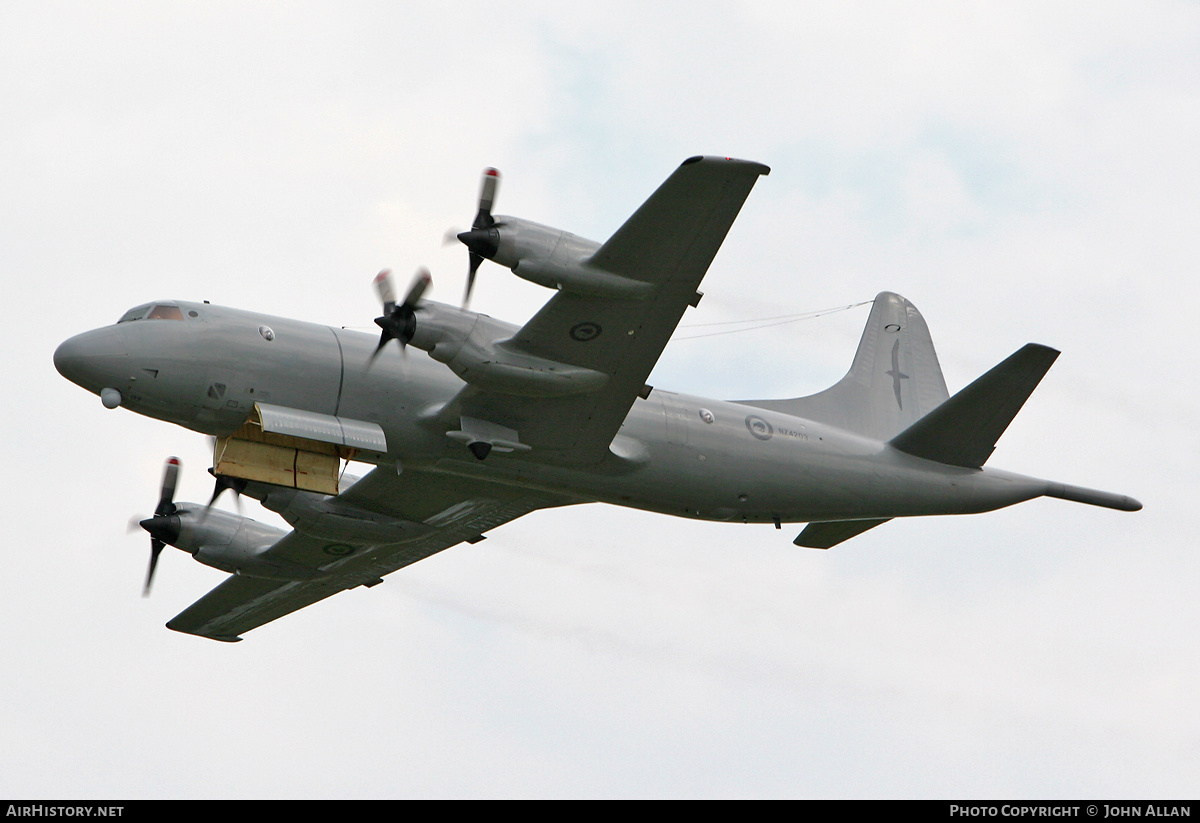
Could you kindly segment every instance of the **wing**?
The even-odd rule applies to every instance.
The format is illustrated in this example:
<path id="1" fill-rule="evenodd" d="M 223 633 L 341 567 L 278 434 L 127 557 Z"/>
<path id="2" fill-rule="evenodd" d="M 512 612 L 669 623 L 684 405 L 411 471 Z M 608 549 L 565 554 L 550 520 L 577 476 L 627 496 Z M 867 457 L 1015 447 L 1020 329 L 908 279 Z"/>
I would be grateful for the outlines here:
<path id="1" fill-rule="evenodd" d="M 591 391 L 560 398 L 519 398 L 467 387 L 460 398 L 462 414 L 504 426 L 518 433 L 522 442 L 534 448 L 540 459 L 569 463 L 592 463 L 602 458 L 636 399 L 645 393 L 645 382 L 687 307 L 699 301 L 698 286 L 759 175 L 770 172 L 763 164 L 725 158 L 696 157 L 684 162 L 588 261 L 594 267 L 655 286 L 653 294 L 645 299 L 604 298 L 559 291 L 506 345 L 511 348 L 544 359 L 593 370 L 609 376 L 602 386 Z"/>
<path id="2" fill-rule="evenodd" d="M 240 640 L 243 633 L 344 590 L 378 584 L 385 575 L 460 543 L 482 541 L 484 532 L 537 509 L 563 505 L 577 501 L 538 492 L 428 472 L 406 471 L 400 476 L 387 469 L 377 468 L 338 498 L 347 503 L 427 525 L 429 531 L 402 543 L 358 547 L 293 531 L 269 549 L 268 555 L 323 571 L 321 576 L 311 580 L 287 581 L 233 575 L 166 624 L 169 629 L 229 642 Z"/>

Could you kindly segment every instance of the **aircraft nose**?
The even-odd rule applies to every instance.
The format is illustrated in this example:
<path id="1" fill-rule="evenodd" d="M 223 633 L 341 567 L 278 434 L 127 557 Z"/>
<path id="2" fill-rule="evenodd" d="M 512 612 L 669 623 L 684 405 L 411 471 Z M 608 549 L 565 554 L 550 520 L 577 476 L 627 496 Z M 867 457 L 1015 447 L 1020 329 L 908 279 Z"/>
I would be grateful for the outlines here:
<path id="1" fill-rule="evenodd" d="M 127 356 L 120 334 L 110 326 L 77 335 L 65 341 L 56 349 L 53 359 L 56 368 L 63 377 L 82 387 L 95 392 L 112 385 L 121 375 Z"/>

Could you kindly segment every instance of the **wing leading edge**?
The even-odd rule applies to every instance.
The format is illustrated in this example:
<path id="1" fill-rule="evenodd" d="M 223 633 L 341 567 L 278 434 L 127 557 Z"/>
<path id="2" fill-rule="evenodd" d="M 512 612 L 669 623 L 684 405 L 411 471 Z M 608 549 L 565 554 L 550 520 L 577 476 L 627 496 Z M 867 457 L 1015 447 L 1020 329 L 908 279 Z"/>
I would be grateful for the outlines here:
<path id="1" fill-rule="evenodd" d="M 546 462 L 593 463 L 602 459 L 687 307 L 698 302 L 697 289 L 759 175 L 770 173 L 766 165 L 729 158 L 695 157 L 684 162 L 588 261 L 593 267 L 652 285 L 650 294 L 631 299 L 559 292 L 505 344 L 514 350 L 557 363 L 594 370 L 608 376 L 598 388 L 566 397 L 521 397 L 469 386 L 445 410 L 480 425 L 510 428 Z M 294 531 L 272 546 L 268 553 L 321 570 L 320 578 L 289 582 L 234 575 L 166 624 L 171 629 L 229 642 L 238 641 L 243 633 L 344 590 L 379 583 L 384 575 L 462 542 L 477 542 L 483 532 L 537 509 L 580 502 L 555 495 L 428 472 L 406 471 L 402 477 L 378 468 L 338 499 L 430 526 L 429 531 L 402 543 L 355 547 Z"/>
<path id="2" fill-rule="evenodd" d="M 603 457 L 688 306 L 698 302 L 697 289 L 758 177 L 770 172 L 766 165 L 728 158 L 698 157 L 686 160 L 596 252 L 588 265 L 634 280 L 654 284 L 653 293 L 643 299 L 623 299 L 560 291 L 505 345 L 530 355 L 608 375 L 602 387 L 561 398 L 521 398 L 467 387 L 460 398 L 462 414 L 496 423 L 520 433 L 521 441 L 537 450 L 541 459 L 569 463 L 594 463 Z"/>
<path id="3" fill-rule="evenodd" d="M 238 642 L 241 634 L 345 590 L 380 583 L 383 576 L 463 542 L 479 542 L 485 532 L 535 510 L 577 502 L 551 495 L 426 472 L 408 471 L 399 476 L 387 470 L 376 469 L 339 498 L 349 502 L 413 519 L 430 527 L 426 533 L 402 543 L 358 546 L 292 531 L 267 551 L 271 555 L 322 570 L 322 575 L 312 580 L 288 581 L 233 575 L 167 623 L 169 629 L 228 642 Z"/>

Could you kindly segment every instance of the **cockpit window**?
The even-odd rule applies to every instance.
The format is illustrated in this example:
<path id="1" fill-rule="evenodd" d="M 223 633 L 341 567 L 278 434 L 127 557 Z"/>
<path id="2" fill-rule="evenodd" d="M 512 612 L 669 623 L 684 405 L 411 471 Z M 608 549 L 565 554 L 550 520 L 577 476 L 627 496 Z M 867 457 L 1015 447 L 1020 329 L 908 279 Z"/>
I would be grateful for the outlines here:
<path id="1" fill-rule="evenodd" d="M 118 323 L 130 322 L 144 318 L 147 312 L 152 308 L 152 304 L 146 304 L 128 310 L 120 319 Z"/>
<path id="2" fill-rule="evenodd" d="M 183 316 L 178 306 L 164 304 L 160 304 L 154 306 L 145 319 L 157 319 L 182 320 Z"/>
<path id="3" fill-rule="evenodd" d="M 183 320 L 183 316 L 179 307 L 171 304 L 145 304 L 129 310 L 121 317 L 118 323 L 123 323 L 146 319 L 146 320 L 155 319 Z"/>

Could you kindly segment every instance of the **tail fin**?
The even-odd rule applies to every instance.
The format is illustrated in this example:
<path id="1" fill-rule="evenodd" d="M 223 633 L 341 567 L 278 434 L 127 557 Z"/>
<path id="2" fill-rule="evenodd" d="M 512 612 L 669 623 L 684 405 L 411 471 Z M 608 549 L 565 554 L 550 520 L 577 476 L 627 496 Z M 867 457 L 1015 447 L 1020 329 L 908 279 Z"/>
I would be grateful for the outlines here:
<path id="1" fill-rule="evenodd" d="M 944 402 L 948 394 L 928 328 L 918 309 L 900 295 L 883 291 L 876 297 L 850 370 L 843 379 L 829 389 L 813 395 L 795 399 L 740 401 L 748 405 L 768 409 L 825 423 L 883 441 L 891 439 Z"/>
<path id="2" fill-rule="evenodd" d="M 1028 344 L 958 392 L 939 407 L 891 440 L 891 445 L 909 454 L 947 464 L 979 469 L 991 454 L 997 441 L 1058 356 L 1059 351 L 1037 344 Z"/>

